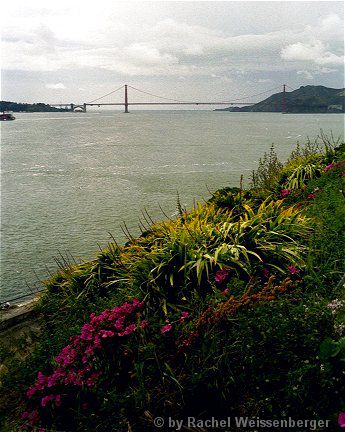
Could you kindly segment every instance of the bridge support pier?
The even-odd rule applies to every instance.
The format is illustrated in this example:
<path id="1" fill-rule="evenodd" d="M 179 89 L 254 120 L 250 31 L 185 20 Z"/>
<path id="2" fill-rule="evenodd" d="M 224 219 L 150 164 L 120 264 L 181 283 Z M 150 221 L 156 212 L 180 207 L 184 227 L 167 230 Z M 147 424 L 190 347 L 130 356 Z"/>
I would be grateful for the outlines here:
<path id="1" fill-rule="evenodd" d="M 70 106 L 71 113 L 72 112 L 81 112 L 86 113 L 86 106 L 87 104 L 85 103 L 81 105 L 82 104 L 75 104 L 71 103 Z"/>
<path id="2" fill-rule="evenodd" d="M 125 86 L 125 111 L 123 112 L 128 113 L 129 113 L 128 108 L 128 96 L 127 83 Z"/>

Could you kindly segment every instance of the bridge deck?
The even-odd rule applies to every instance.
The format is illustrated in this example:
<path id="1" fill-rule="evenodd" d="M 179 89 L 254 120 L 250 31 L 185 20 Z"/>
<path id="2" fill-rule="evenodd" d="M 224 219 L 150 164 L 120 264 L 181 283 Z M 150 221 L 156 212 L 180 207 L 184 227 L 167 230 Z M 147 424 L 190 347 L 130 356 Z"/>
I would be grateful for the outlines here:
<path id="1" fill-rule="evenodd" d="M 130 106 L 131 105 L 254 105 L 253 102 L 244 103 L 232 102 L 130 102 L 126 105 Z M 123 103 L 85 103 L 86 106 L 123 106 L 127 104 Z M 72 104 L 57 103 L 59 104 L 49 104 L 52 106 L 69 106 Z M 82 106 L 85 104 L 73 104 L 76 106 Z"/>

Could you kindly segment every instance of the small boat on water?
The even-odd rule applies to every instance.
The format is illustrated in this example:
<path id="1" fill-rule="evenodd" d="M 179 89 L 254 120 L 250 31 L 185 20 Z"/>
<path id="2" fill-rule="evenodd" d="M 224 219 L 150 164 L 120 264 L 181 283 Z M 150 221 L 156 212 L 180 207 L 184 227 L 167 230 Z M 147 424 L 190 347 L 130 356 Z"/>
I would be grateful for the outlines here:
<path id="1" fill-rule="evenodd" d="M 15 120 L 15 118 L 13 114 L 12 113 L 3 111 L 4 112 L 0 114 L 0 120 L 3 121 L 8 121 Z"/>

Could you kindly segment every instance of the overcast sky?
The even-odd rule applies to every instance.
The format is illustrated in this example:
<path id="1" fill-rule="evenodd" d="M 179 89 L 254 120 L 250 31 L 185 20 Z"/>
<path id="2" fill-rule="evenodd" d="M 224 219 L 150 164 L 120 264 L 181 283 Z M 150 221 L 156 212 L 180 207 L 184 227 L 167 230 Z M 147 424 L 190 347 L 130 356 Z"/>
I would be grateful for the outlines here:
<path id="1" fill-rule="evenodd" d="M 340 88 L 344 86 L 344 43 L 343 2 L 249 2 L 245 1 L 179 2 L 171 1 L 159 2 L 60 0 L 55 2 L 44 0 L 16 0 L 2 8 L 2 92 L 1 99 L 26 102 L 87 102 L 113 90 L 125 83 L 159 95 L 181 99 L 227 100 L 275 88 L 286 82 L 292 88 L 310 84 Z M 120 101 L 121 95 L 107 97 L 103 102 Z M 143 100 L 141 96 L 131 92 L 130 99 Z"/>

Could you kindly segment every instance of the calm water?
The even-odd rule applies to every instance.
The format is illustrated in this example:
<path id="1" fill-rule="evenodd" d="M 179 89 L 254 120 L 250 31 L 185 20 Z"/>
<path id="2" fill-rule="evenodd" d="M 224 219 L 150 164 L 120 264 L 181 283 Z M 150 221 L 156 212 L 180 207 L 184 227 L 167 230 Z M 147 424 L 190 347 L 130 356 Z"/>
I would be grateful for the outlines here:
<path id="1" fill-rule="evenodd" d="M 344 125 L 343 115 L 287 115 L 264 113 L 227 113 L 207 111 L 155 111 L 151 112 L 136 112 L 126 115 L 119 112 L 17 114 L 14 122 L 2 122 L 1 163 L 2 178 L 1 185 L 2 234 L 1 241 L 1 300 L 9 299 L 28 291 L 26 282 L 31 286 L 38 286 L 37 279 L 46 278 L 48 268 L 52 270 L 56 268 L 53 256 L 68 251 L 76 257 L 91 259 L 99 249 L 97 244 L 104 245 L 110 240 L 109 232 L 122 243 L 124 239 L 120 226 L 124 220 L 134 235 L 138 233 L 138 220 L 144 207 L 156 221 L 163 218 L 159 203 L 168 215 L 175 214 L 177 190 L 183 204 L 190 208 L 194 200 L 208 199 L 210 190 L 230 185 L 238 185 L 242 173 L 247 180 L 261 155 L 275 142 L 277 152 L 283 159 L 287 157 L 297 141 L 304 142 L 307 136 L 314 139 L 321 128 L 326 132 L 332 130 L 335 136 L 343 135 Z"/>

